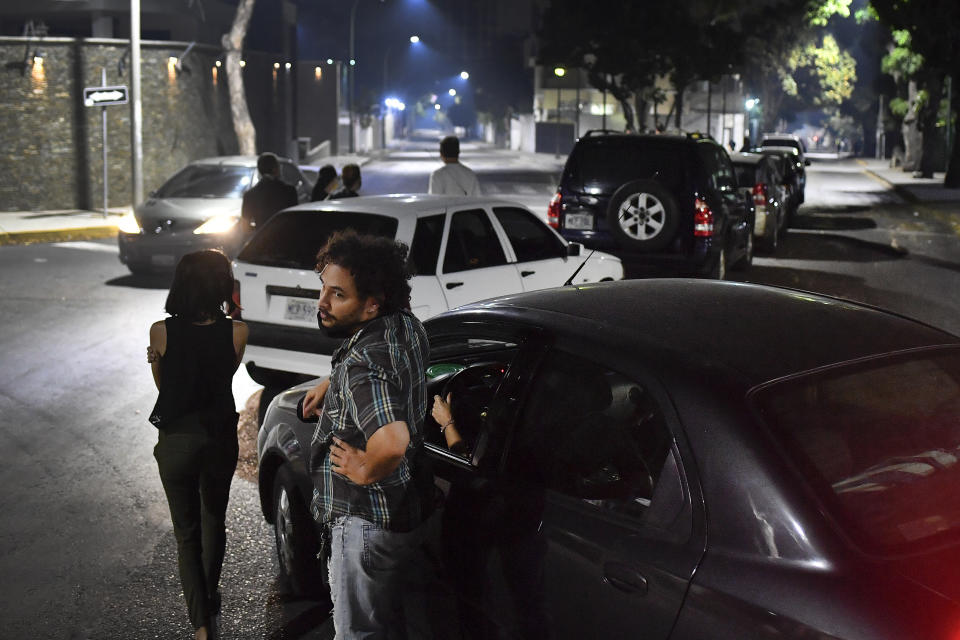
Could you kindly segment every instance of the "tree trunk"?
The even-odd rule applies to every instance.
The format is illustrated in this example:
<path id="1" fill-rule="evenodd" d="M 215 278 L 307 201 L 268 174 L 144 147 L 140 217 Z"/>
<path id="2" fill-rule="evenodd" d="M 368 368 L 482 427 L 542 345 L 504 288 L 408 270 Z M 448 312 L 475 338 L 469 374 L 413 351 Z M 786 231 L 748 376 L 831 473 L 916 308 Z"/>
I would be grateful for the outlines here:
<path id="1" fill-rule="evenodd" d="M 647 121 L 647 117 L 649 109 L 648 101 L 643 98 L 643 92 L 639 90 L 635 92 L 635 101 L 637 131 L 640 133 L 644 133 L 648 130 Z"/>
<path id="2" fill-rule="evenodd" d="M 625 127 L 626 131 L 631 132 L 636 131 L 634 117 L 634 112 L 628 96 L 622 98 L 618 96 L 617 98 L 620 103 L 625 119 Z"/>
<path id="3" fill-rule="evenodd" d="M 916 171 L 919 167 L 920 150 L 922 147 L 922 136 L 918 125 L 917 92 L 916 80 L 909 80 L 908 85 L 908 107 L 907 112 L 902 121 L 901 130 L 904 154 L 902 166 L 904 171 Z"/>
<path id="4" fill-rule="evenodd" d="M 675 126 L 678 130 L 682 130 L 682 116 L 684 95 L 686 84 L 685 82 L 682 86 L 676 86 L 675 107 L 676 107 L 674 115 L 675 119 Z"/>
<path id="5" fill-rule="evenodd" d="M 242 69 L 240 65 L 243 43 L 256 0 L 240 0 L 231 29 L 228 33 L 223 35 L 221 43 L 226 53 L 225 59 L 232 119 L 241 155 L 256 155 L 256 132 L 249 113 L 246 100 Z"/>
<path id="6" fill-rule="evenodd" d="M 952 135 L 953 139 L 952 152 L 948 151 L 950 155 L 948 166 L 944 182 L 944 186 L 951 188 L 960 188 L 960 142 L 960 135 L 954 130 Z M 956 113 L 960 113 L 960 93 L 955 86 L 952 92 L 952 104 L 949 109 L 948 118 L 952 117 Z M 960 74 L 953 73 L 951 78 L 960 78 Z"/>
<path id="7" fill-rule="evenodd" d="M 937 129 L 936 124 L 943 93 L 943 73 L 932 72 L 927 75 L 925 83 L 928 96 L 920 114 L 920 122 L 923 135 L 922 153 L 920 164 L 920 173 L 923 178 L 933 178 L 936 166 Z"/>

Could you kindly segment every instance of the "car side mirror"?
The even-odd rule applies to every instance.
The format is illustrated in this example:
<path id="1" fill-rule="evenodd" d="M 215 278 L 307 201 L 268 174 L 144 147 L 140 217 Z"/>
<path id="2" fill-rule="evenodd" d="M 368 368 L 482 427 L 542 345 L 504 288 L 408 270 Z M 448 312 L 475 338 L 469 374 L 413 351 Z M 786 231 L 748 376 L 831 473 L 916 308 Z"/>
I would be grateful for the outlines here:
<path id="1" fill-rule="evenodd" d="M 810 166 L 811 164 L 811 160 L 807 158 L 805 158 L 804 163 L 805 166 Z"/>
<path id="2" fill-rule="evenodd" d="M 582 255 L 583 245 L 577 242 L 569 242 L 567 246 L 567 255 L 570 257 L 578 257 Z"/>

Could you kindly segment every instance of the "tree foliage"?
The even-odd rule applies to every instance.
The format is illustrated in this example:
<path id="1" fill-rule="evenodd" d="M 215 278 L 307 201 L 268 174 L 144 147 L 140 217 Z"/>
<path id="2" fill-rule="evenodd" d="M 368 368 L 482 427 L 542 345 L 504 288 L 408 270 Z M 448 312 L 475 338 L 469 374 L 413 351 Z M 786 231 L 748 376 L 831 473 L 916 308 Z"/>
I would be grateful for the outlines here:
<path id="1" fill-rule="evenodd" d="M 905 50 L 889 61 L 890 65 L 917 65 L 912 74 L 925 92 L 925 99 L 920 104 L 918 121 L 925 137 L 920 172 L 931 178 L 934 168 L 933 139 L 937 132 L 938 115 L 945 78 L 949 75 L 954 79 L 960 78 L 960 3 L 955 0 L 870 0 L 872 10 L 879 20 L 893 31 L 897 47 Z M 954 143 L 944 184 L 953 187 L 960 187 L 960 145 Z M 951 111 L 960 110 L 960 92 L 955 92 L 952 98 Z M 903 31 L 911 36 L 907 42 Z M 914 58 L 908 51 L 920 57 Z"/>

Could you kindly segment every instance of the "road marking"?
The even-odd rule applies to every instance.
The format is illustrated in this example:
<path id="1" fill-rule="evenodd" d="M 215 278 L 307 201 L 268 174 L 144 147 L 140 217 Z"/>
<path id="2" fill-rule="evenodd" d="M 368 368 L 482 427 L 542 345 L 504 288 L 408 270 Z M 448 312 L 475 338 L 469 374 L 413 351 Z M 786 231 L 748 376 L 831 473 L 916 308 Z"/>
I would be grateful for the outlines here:
<path id="1" fill-rule="evenodd" d="M 82 241 L 75 242 L 68 242 L 52 243 L 52 246 L 89 251 L 103 252 L 115 254 L 119 253 L 119 247 L 115 245 L 104 244 Z"/>

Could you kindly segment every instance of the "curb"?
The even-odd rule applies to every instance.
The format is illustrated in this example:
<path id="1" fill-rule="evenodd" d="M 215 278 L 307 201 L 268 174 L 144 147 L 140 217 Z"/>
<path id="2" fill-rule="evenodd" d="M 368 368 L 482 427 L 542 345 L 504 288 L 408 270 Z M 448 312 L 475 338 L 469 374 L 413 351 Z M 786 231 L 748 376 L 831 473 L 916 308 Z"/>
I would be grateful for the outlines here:
<path id="1" fill-rule="evenodd" d="M 90 240 L 116 237 L 119 229 L 115 226 L 98 226 L 94 227 L 87 227 L 11 233 L 7 232 L 0 233 L 0 246 L 21 245 L 56 242 Z"/>

